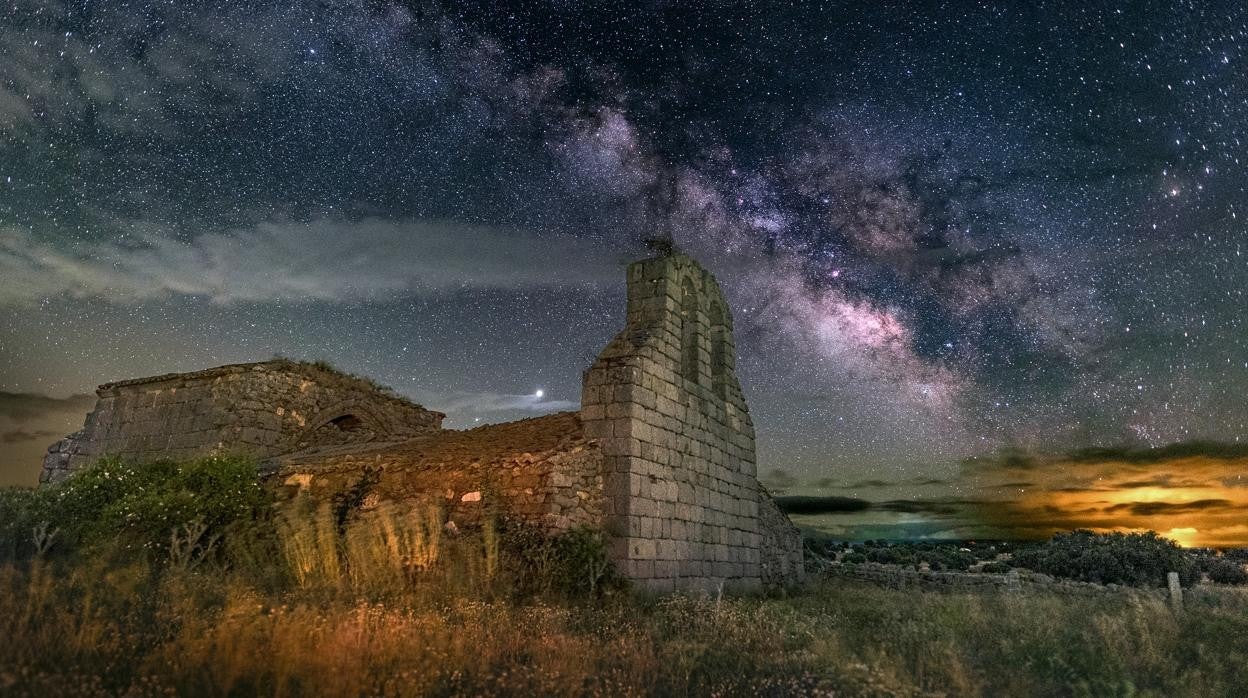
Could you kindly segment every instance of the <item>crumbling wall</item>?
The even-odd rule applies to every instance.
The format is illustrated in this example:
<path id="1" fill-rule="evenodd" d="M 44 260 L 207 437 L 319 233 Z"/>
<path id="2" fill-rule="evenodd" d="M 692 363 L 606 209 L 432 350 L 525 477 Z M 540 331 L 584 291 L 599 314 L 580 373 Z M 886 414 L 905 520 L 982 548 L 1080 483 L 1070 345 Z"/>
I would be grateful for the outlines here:
<path id="1" fill-rule="evenodd" d="M 601 527 L 602 455 L 596 445 L 586 440 L 576 413 L 559 413 L 537 418 L 480 427 L 463 431 L 445 431 L 399 444 L 359 448 L 320 448 L 278 458 L 272 465 L 274 480 L 284 486 L 290 496 L 309 496 L 325 502 L 341 493 L 354 491 L 360 500 L 359 509 L 367 510 L 386 502 L 411 509 L 435 506 L 444 519 L 459 528 L 476 526 L 487 515 L 531 525 L 553 534 L 576 527 Z"/>
<path id="2" fill-rule="evenodd" d="M 760 522 L 760 500 L 765 497 L 756 479 L 754 429 L 736 376 L 731 313 L 713 276 L 684 254 L 674 254 L 636 262 L 628 268 L 627 323 L 584 376 L 581 415 L 588 437 L 598 440 L 604 457 L 604 515 L 614 563 L 622 573 L 655 591 L 689 588 L 713 589 L 722 584 L 745 590 L 763 585 L 764 523 L 777 524 L 775 516 Z M 800 539 L 787 527 L 767 531 L 769 541 L 779 542 L 786 551 L 797 545 L 800 571 Z"/>
<path id="3" fill-rule="evenodd" d="M 789 586 L 801 580 L 804 576 L 804 545 L 800 531 L 779 508 L 777 504 L 766 491 L 762 489 L 760 493 L 759 510 L 759 524 L 761 536 L 761 562 L 760 573 L 763 585 L 768 588 L 779 588 Z"/>
<path id="4" fill-rule="evenodd" d="M 83 429 L 52 445 L 45 460 L 40 482 L 56 481 L 101 456 L 114 455 L 141 460 L 190 457 L 218 452 L 243 453 L 263 457 L 316 444 L 354 443 L 401 438 L 439 430 L 443 415 L 386 392 L 370 382 L 312 364 L 277 360 L 263 363 L 224 366 L 203 371 L 116 382 L 99 386 L 96 407 L 88 414 Z"/>

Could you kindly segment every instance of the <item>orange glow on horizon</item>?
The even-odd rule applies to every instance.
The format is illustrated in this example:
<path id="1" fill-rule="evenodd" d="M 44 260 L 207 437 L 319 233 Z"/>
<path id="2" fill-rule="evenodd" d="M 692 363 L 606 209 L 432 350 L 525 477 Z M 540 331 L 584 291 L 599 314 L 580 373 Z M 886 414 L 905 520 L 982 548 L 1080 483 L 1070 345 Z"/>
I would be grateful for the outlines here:
<path id="1" fill-rule="evenodd" d="M 985 523 L 1042 537 L 1055 532 L 1083 528 L 1102 532 L 1154 530 L 1186 547 L 1248 547 L 1248 488 L 1240 484 L 1248 470 L 1248 458 L 1220 459 L 1200 455 L 1156 462 L 1139 463 L 1116 460 L 1085 462 L 1061 460 L 1040 464 L 1030 463 L 987 468 L 975 473 L 982 491 L 1002 493 L 998 499 L 991 495 L 976 507 Z"/>

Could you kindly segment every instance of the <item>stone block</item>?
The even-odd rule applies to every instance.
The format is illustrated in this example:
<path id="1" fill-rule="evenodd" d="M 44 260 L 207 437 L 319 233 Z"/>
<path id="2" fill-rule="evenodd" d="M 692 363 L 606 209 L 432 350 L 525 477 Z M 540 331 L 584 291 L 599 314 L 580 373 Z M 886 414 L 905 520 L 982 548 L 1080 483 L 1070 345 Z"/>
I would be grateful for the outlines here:
<path id="1" fill-rule="evenodd" d="M 633 438 L 612 436 L 597 439 L 604 454 L 611 456 L 621 456 L 640 457 L 641 453 L 640 442 Z"/>
<path id="2" fill-rule="evenodd" d="M 630 546 L 629 557 L 635 560 L 652 560 L 656 558 L 657 552 L 656 540 L 648 539 L 634 538 L 630 540 Z"/>
<path id="3" fill-rule="evenodd" d="M 654 560 L 648 560 L 630 559 L 625 562 L 625 570 L 629 577 L 635 579 L 649 579 L 654 577 Z"/>
<path id="4" fill-rule="evenodd" d="M 603 478 L 602 493 L 608 498 L 625 498 L 631 496 L 631 479 L 627 473 L 621 474 L 613 473 Z"/>
<path id="5" fill-rule="evenodd" d="M 654 562 L 653 572 L 654 578 L 673 578 L 678 576 L 678 563 L 672 559 L 661 559 Z"/>
<path id="6" fill-rule="evenodd" d="M 647 517 L 658 517 L 659 513 L 657 504 L 654 500 L 638 496 L 631 499 L 630 504 L 630 514 Z"/>

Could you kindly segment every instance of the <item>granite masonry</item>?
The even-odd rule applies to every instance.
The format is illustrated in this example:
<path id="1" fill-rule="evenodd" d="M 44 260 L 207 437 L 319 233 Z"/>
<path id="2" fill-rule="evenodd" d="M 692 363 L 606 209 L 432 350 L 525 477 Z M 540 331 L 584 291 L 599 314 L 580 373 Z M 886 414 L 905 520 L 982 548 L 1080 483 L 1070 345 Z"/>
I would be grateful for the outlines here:
<path id="1" fill-rule="evenodd" d="M 555 533 L 580 526 L 604 530 L 616 569 L 648 591 L 746 589 L 786 587 L 802 579 L 803 561 L 801 535 L 757 481 L 753 426 L 736 374 L 731 314 L 715 278 L 685 254 L 671 253 L 633 263 L 628 269 L 627 324 L 585 373 L 581 410 L 462 431 L 441 429 L 442 416 L 365 381 L 319 365 L 281 360 L 105 384 L 83 429 L 50 447 L 41 481 L 59 481 L 97 457 L 115 455 L 138 460 L 242 452 L 259 458 L 262 475 L 292 497 L 327 497 L 350 491 L 362 510 L 388 503 L 441 511 L 449 527 L 472 527 L 487 512 Z"/>
<path id="2" fill-rule="evenodd" d="M 228 452 L 264 458 L 310 446 L 412 437 L 439 430 L 444 416 L 382 389 L 369 380 L 351 377 L 322 365 L 278 359 L 261 363 L 224 366 L 191 373 L 165 375 L 103 384 L 97 390 L 97 402 L 81 430 L 51 445 L 40 478 L 41 482 L 57 481 L 100 456 L 111 455 L 142 461 L 160 458 L 182 458 Z"/>
<path id="3" fill-rule="evenodd" d="M 412 510 L 437 506 L 456 529 L 476 525 L 487 510 L 552 533 L 580 526 L 601 526 L 602 460 L 598 444 L 586 439 L 579 416 L 571 411 L 513 422 L 488 425 L 469 430 L 443 430 L 405 441 L 346 446 L 320 446 L 266 461 L 265 470 L 293 496 L 309 495 L 322 499 L 365 485 L 360 507 L 367 510 L 384 502 L 397 502 Z"/>
<path id="4" fill-rule="evenodd" d="M 788 521 L 774 506 L 756 479 L 754 428 L 736 375 L 731 315 L 715 278 L 686 255 L 672 254 L 634 263 L 628 268 L 627 323 L 585 374 L 581 410 L 587 436 L 598 441 L 603 454 L 604 524 L 612 538 L 612 557 L 626 575 L 658 591 L 692 587 L 713 588 L 722 583 L 739 588 L 754 588 L 769 580 L 801 572 L 800 539 Z M 764 532 L 764 519 L 774 526 Z M 764 535 L 774 544 L 763 546 Z"/>

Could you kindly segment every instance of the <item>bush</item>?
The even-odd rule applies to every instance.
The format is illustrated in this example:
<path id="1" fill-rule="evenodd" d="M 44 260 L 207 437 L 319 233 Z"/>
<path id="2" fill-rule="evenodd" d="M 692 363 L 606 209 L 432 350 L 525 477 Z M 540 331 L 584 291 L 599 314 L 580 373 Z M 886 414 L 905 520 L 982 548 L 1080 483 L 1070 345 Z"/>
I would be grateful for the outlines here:
<path id="1" fill-rule="evenodd" d="M 865 552 L 866 558 L 870 561 L 882 564 L 909 565 L 916 564 L 916 556 L 910 551 L 891 546 L 887 547 L 882 547 L 870 548 Z"/>
<path id="2" fill-rule="evenodd" d="M 1227 559 L 1242 563 L 1248 563 L 1248 548 L 1233 548 L 1224 550 L 1222 552 L 1223 557 Z"/>
<path id="3" fill-rule="evenodd" d="M 1057 577 L 1104 584 L 1113 583 L 1136 586 L 1165 586 L 1168 571 L 1176 571 L 1185 585 L 1194 584 L 1198 573 L 1178 544 L 1153 532 L 1099 534 L 1085 529 L 1058 534 L 1045 544 L 1019 551 L 1013 558 L 1015 565 Z"/>
<path id="4" fill-rule="evenodd" d="M 236 457 L 210 457 L 183 462 L 163 460 L 141 465 L 115 458 L 105 458 L 60 483 L 35 490 L 7 490 L 0 498 L 3 544 L 0 553 L 19 560 L 40 553 L 33 540 L 34 528 L 46 525 L 48 533 L 55 532 L 50 551 L 57 554 L 105 549 L 143 553 L 156 561 L 181 560 L 188 554 L 203 556 L 222 547 L 220 543 L 229 535 L 252 535 L 256 519 L 267 517 L 272 497 L 259 482 L 255 461 Z"/>
<path id="5" fill-rule="evenodd" d="M 600 531 L 587 528 L 577 528 L 553 537 L 540 530 L 523 524 L 506 523 L 499 535 L 500 563 L 507 587 L 520 596 L 552 592 L 570 596 L 595 595 L 607 588 L 618 585 L 622 580 L 609 562 L 605 538 Z M 492 530 L 487 523 L 486 532 Z"/>
<path id="6" fill-rule="evenodd" d="M 921 556 L 928 563 L 930 568 L 934 570 L 942 570 L 965 571 L 977 561 L 975 555 L 969 552 L 947 547 L 933 550 Z"/>
<path id="7" fill-rule="evenodd" d="M 1001 574 L 1007 573 L 1012 569 L 1010 565 L 1003 562 L 995 561 L 986 563 L 980 569 L 980 573 Z"/>
<path id="8" fill-rule="evenodd" d="M 1248 575 L 1245 571 L 1242 563 L 1223 557 L 1207 558 L 1202 566 L 1210 581 L 1217 583 L 1238 585 L 1248 583 Z"/>
<path id="9" fill-rule="evenodd" d="M 37 553 L 34 537 L 34 530 L 43 523 L 40 519 L 40 514 L 46 505 L 42 502 L 46 497 L 41 490 L 15 487 L 0 489 L 0 560 L 15 560 L 24 559 Z"/>

